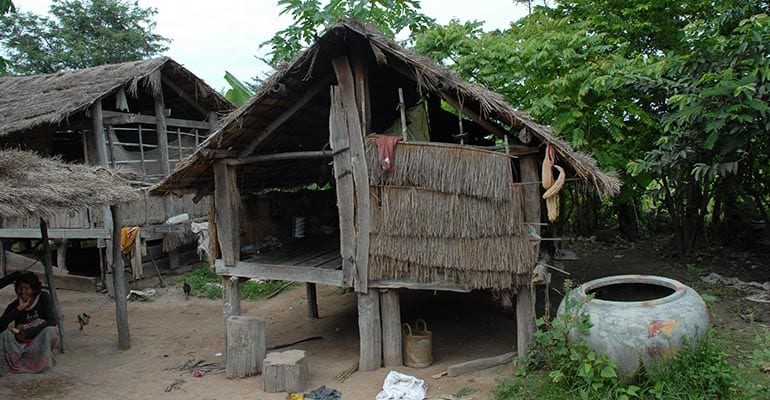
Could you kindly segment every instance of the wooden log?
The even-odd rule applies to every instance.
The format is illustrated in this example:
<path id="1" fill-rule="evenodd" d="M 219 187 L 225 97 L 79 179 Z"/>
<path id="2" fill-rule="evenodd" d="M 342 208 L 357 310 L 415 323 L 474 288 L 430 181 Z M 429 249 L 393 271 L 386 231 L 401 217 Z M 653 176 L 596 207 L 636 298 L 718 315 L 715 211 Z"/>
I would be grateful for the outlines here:
<path id="1" fill-rule="evenodd" d="M 402 352 L 402 339 L 401 324 L 400 303 L 399 294 L 397 289 L 380 289 L 380 301 L 382 325 L 382 337 L 383 359 L 384 366 L 390 368 L 395 367 L 399 367 L 403 365 Z"/>
<path id="2" fill-rule="evenodd" d="M 227 321 L 230 316 L 241 316 L 241 297 L 240 284 L 241 282 L 239 278 L 235 276 L 222 276 L 223 292 L 223 310 L 225 334 L 225 355 L 227 358 L 228 341 L 227 343 L 228 336 Z"/>
<path id="3" fill-rule="evenodd" d="M 4 239 L 0 239 L 0 278 L 6 277 L 8 273 L 7 270 L 7 261 L 5 249 L 11 246 L 6 246 L 6 240 Z"/>
<path id="4" fill-rule="evenodd" d="M 309 376 L 305 351 L 301 350 L 289 350 L 282 352 L 272 352 L 267 355 L 264 361 L 263 379 L 264 391 L 269 393 L 286 392 L 303 392 Z"/>
<path id="5" fill-rule="evenodd" d="M 214 163 L 215 197 L 217 237 L 219 242 L 222 258 L 227 266 L 235 265 L 239 258 L 240 223 L 239 219 L 240 215 L 240 195 L 237 184 L 236 167 L 227 165 L 223 160 L 219 160 Z"/>
<path id="6" fill-rule="evenodd" d="M 231 316 L 226 319 L 226 340 L 227 346 L 226 353 L 225 374 L 228 379 L 239 378 L 256 375 L 262 371 L 267 348 L 266 343 L 266 321 L 260 317 L 238 316 Z"/>
<path id="7" fill-rule="evenodd" d="M 120 247 L 121 216 L 119 207 L 114 205 L 109 208 L 112 214 L 113 230 L 112 251 L 111 250 L 113 262 L 112 267 L 116 306 L 116 318 L 118 334 L 118 347 L 125 350 L 130 348 L 130 336 L 128 320 L 127 301 L 127 296 L 128 288 L 125 275 L 125 269 Z"/>
<path id="8" fill-rule="evenodd" d="M 365 45 L 360 47 L 358 51 L 352 53 L 356 55 L 351 59 L 356 92 L 356 100 L 360 107 L 360 112 L 361 124 L 364 134 L 371 132 L 371 109 L 370 86 L 369 78 L 368 74 L 369 70 L 367 60 L 362 55 L 366 53 Z"/>
<path id="9" fill-rule="evenodd" d="M 97 161 L 96 159 L 97 164 L 104 167 L 108 166 L 107 148 L 105 136 L 104 119 L 102 104 L 102 100 L 98 99 L 91 105 L 92 130 L 92 134 L 96 149 Z"/>
<path id="10" fill-rule="evenodd" d="M 472 372 L 489 368 L 504 364 L 512 361 L 516 357 L 515 353 L 511 352 L 500 355 L 494 357 L 482 358 L 461 363 L 453 365 L 448 367 L 447 374 L 450 377 L 455 377 Z"/>
<path id="11" fill-rule="evenodd" d="M 534 299 L 529 286 L 518 288 L 516 302 L 517 336 L 517 345 L 518 355 L 523 358 L 527 356 L 528 351 L 533 339 L 536 326 L 535 322 Z M 524 221 L 531 222 L 540 222 L 541 218 L 540 203 L 541 205 L 540 186 L 525 184 L 539 181 L 538 166 L 536 155 L 527 155 L 519 158 L 521 173 L 522 189 L 524 193 Z M 539 242 L 531 242 L 535 249 L 532 263 L 533 267 L 538 259 L 539 247 Z M 536 232 L 540 235 L 540 225 L 533 225 Z"/>
<path id="12" fill-rule="evenodd" d="M 359 361 L 359 371 L 372 371 L 381 367 L 382 361 L 382 332 L 380 315 L 379 292 L 375 289 L 371 289 L 364 293 L 358 293 L 358 313 L 360 352 Z"/>
<path id="13" fill-rule="evenodd" d="M 336 190 L 339 220 L 340 238 L 340 252 L 342 260 L 343 282 L 350 287 L 354 286 L 355 250 L 354 193 L 349 138 L 347 134 L 347 125 L 339 87 L 333 85 L 330 90 L 331 102 L 329 127 L 330 131 L 330 145 L 334 153 L 333 160 L 333 167 L 336 184 Z"/>
<path id="14" fill-rule="evenodd" d="M 316 287 L 316 283 L 306 283 L 306 291 L 308 314 L 308 319 L 318 319 L 319 317 L 317 300 Z"/>
<path id="15" fill-rule="evenodd" d="M 63 239 L 58 242 L 56 247 L 57 261 L 57 267 L 63 271 L 63 272 L 67 272 L 66 261 L 66 257 L 68 245 L 68 239 Z"/>
<path id="16" fill-rule="evenodd" d="M 363 142 L 363 134 L 355 94 L 355 84 L 348 57 L 342 56 L 332 60 L 333 67 L 336 75 L 345 118 L 347 122 L 347 131 L 349 138 L 351 163 L 353 175 L 355 199 L 355 224 L 356 232 L 354 288 L 359 293 L 364 293 L 368 291 L 368 270 L 370 219 L 370 204 L 369 181 L 365 152 Z"/>

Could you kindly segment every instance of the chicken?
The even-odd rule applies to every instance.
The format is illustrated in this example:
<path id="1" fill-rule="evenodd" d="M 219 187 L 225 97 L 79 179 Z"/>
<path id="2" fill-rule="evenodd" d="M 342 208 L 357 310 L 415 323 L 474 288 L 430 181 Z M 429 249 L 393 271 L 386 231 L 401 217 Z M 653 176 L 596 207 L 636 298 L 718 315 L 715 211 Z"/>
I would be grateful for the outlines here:
<path id="1" fill-rule="evenodd" d="M 77 316 L 79 325 L 80 325 L 79 329 L 82 334 L 86 334 L 84 332 L 84 326 L 89 324 L 90 320 L 90 315 L 84 312 L 85 313 L 79 314 Z"/>
<path id="2" fill-rule="evenodd" d="M 191 286 L 185 281 L 183 284 L 183 290 L 186 299 L 188 298 L 191 291 Z"/>

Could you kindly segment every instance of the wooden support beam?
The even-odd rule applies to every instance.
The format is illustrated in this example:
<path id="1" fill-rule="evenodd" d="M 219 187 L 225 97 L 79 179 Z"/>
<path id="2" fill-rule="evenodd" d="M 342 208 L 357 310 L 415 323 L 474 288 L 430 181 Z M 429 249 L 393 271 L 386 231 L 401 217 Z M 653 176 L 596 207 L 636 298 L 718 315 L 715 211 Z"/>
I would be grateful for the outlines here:
<path id="1" fill-rule="evenodd" d="M 447 283 L 422 283 L 405 280 L 389 279 L 387 280 L 373 280 L 369 281 L 369 287 L 384 289 L 397 289 L 402 288 L 415 290 L 448 291 L 464 293 L 468 293 L 472 290 L 470 287 Z"/>
<path id="2" fill-rule="evenodd" d="M 160 155 L 160 170 L 164 178 L 170 175 L 171 168 L 168 143 L 167 124 L 165 113 L 165 102 L 162 89 L 162 84 L 153 94 L 154 108 L 156 122 L 156 129 L 159 153 Z M 165 218 L 170 218 L 176 214 L 175 206 L 171 196 L 164 196 L 163 199 Z M 174 249 L 168 252 L 169 268 L 174 270 L 179 268 L 179 258 L 178 251 Z M 156 70 L 152 79 L 159 83 L 163 80 L 160 70 Z"/>
<path id="3" fill-rule="evenodd" d="M 170 79 L 165 76 L 161 75 L 161 79 L 162 83 L 166 85 L 171 89 L 178 95 L 186 102 L 201 113 L 204 116 L 208 116 L 209 112 L 207 109 L 202 106 L 194 99 L 183 89 Z"/>
<path id="4" fill-rule="evenodd" d="M 120 210 L 119 206 L 110 206 L 112 216 L 113 226 L 113 234 L 112 247 L 111 251 L 113 260 L 112 267 L 113 282 L 114 286 L 116 307 L 116 316 L 118 335 L 118 348 L 126 350 L 131 348 L 130 336 L 128 320 L 127 299 L 128 286 L 126 281 L 124 264 L 121 254 L 120 237 L 122 224 Z"/>
<path id="5" fill-rule="evenodd" d="M 56 247 L 57 261 L 57 267 L 64 272 L 67 273 L 66 260 L 67 251 L 68 247 L 68 239 L 63 239 L 58 242 Z"/>
<path id="6" fill-rule="evenodd" d="M 317 298 L 316 287 L 316 283 L 306 283 L 306 297 L 307 303 L 308 319 L 317 319 L 319 318 Z"/>
<path id="7" fill-rule="evenodd" d="M 387 368 L 399 367 L 403 365 L 402 350 L 402 337 L 401 324 L 400 301 L 399 294 L 397 289 L 380 289 L 380 299 L 382 330 L 383 365 Z"/>
<path id="8" fill-rule="evenodd" d="M 355 96 L 355 84 L 353 74 L 347 57 L 343 56 L 332 60 L 333 67 L 336 75 L 345 118 L 347 122 L 350 150 L 350 154 L 354 185 L 355 201 L 355 224 L 356 231 L 354 288 L 358 293 L 367 293 L 370 222 L 370 204 L 369 181 L 365 152 L 363 142 L 363 134 Z"/>
<path id="9" fill-rule="evenodd" d="M 228 165 L 220 159 L 214 163 L 216 222 L 219 243 L 223 260 L 227 266 L 235 265 L 239 259 L 240 243 L 240 194 L 237 185 L 236 167 Z"/>
<path id="10" fill-rule="evenodd" d="M 56 229 L 48 229 L 50 239 L 108 239 L 111 237 L 110 230 L 104 228 L 82 229 L 77 228 L 67 229 Z M 29 239 L 39 239 L 42 237 L 39 229 L 29 228 L 0 228 L 0 238 Z"/>
<path id="11" fill-rule="evenodd" d="M 97 165 L 107 167 L 109 162 L 107 154 L 107 147 L 105 135 L 104 118 L 102 106 L 102 100 L 98 99 L 93 103 L 91 107 L 92 129 L 92 133 L 96 149 L 97 159 Z"/>
<path id="12" fill-rule="evenodd" d="M 0 278 L 6 277 L 7 275 L 7 260 L 5 250 L 7 246 L 6 245 L 6 240 L 2 239 L 0 239 Z"/>
<path id="13" fill-rule="evenodd" d="M 299 282 L 305 282 L 336 286 L 348 286 L 343 283 L 342 271 L 319 268 L 305 267 L 301 267 L 290 265 L 262 264 L 244 261 L 238 261 L 232 266 L 226 266 L 222 259 L 217 259 L 215 263 L 217 275 L 231 275 L 246 278 L 253 278 L 265 280 L 281 280 Z"/>
<path id="14" fill-rule="evenodd" d="M 53 275 L 51 255 L 51 250 L 49 244 L 49 240 L 47 232 L 47 222 L 42 218 L 40 218 L 40 229 L 42 238 L 43 252 L 43 261 L 46 285 L 49 291 L 50 297 L 52 301 L 52 306 L 60 337 L 60 350 L 63 354 L 65 350 L 65 339 L 64 320 L 61 306 L 59 302 Z"/>
<path id="15" fill-rule="evenodd" d="M 518 355 L 523 358 L 527 356 L 528 351 L 534 337 L 535 327 L 535 300 L 529 286 L 518 288 L 516 303 L 517 335 L 517 345 Z M 538 170 L 538 160 L 536 154 L 519 157 L 519 163 L 521 174 L 522 189 L 524 193 L 524 221 L 541 221 L 540 204 L 541 206 L 540 185 L 526 184 L 540 181 Z M 531 242 L 535 246 L 532 266 L 537 262 L 539 250 L 539 242 Z M 540 225 L 533 225 L 534 229 L 540 234 Z"/>
<path id="16" fill-rule="evenodd" d="M 147 115 L 127 113 L 106 110 L 103 111 L 104 119 L 104 123 L 108 125 L 119 125 L 139 123 L 141 124 L 156 125 L 157 123 L 157 118 L 152 115 Z M 194 128 L 207 130 L 211 129 L 211 124 L 206 121 L 200 121 L 170 118 L 165 118 L 165 114 L 164 116 L 167 126 L 186 128 Z"/>
<path id="17" fill-rule="evenodd" d="M 371 102 L 369 77 L 368 73 L 369 71 L 366 58 L 360 55 L 366 54 L 366 49 L 361 49 L 364 51 L 354 52 L 355 56 L 352 60 L 352 65 L 356 96 L 356 102 L 360 107 L 359 111 L 360 113 L 361 126 L 364 134 L 371 132 Z"/>
<path id="18" fill-rule="evenodd" d="M 373 371 L 380 368 L 382 364 L 382 331 L 380 315 L 379 292 L 375 289 L 370 289 L 365 293 L 358 293 L 358 314 L 360 350 L 359 359 L 359 370 L 364 372 L 369 371 Z"/>
<path id="19" fill-rule="evenodd" d="M 351 158 L 348 150 L 350 146 L 347 131 L 347 122 L 345 118 L 344 108 L 338 86 L 332 86 L 330 91 L 331 101 L 329 122 L 330 138 L 330 145 L 334 153 L 333 160 L 333 168 L 336 185 L 337 206 L 338 210 L 340 235 L 340 252 L 342 260 L 343 279 L 346 286 L 350 287 L 354 286 L 355 253 L 354 186 L 352 174 Z"/>
<path id="20" fill-rule="evenodd" d="M 222 275 L 223 295 L 223 306 L 225 347 L 225 357 L 228 358 L 227 350 L 229 346 L 227 342 L 228 337 L 227 324 L 228 317 L 241 315 L 241 280 L 236 276 Z"/>
<path id="21" fill-rule="evenodd" d="M 240 158 L 236 158 L 224 159 L 228 165 L 236 165 L 253 164 L 263 162 L 306 159 L 325 158 L 331 158 L 333 155 L 333 151 L 329 150 L 324 150 L 320 151 L 306 151 L 296 152 L 278 153 L 257 155 Z"/>
<path id="22" fill-rule="evenodd" d="M 261 143 L 271 134 L 285 123 L 299 111 L 303 107 L 309 102 L 323 89 L 328 87 L 330 83 L 328 79 L 321 79 L 305 91 L 301 98 L 294 100 L 293 104 L 285 111 L 273 119 L 271 123 L 261 131 L 254 134 L 254 139 L 244 150 L 239 153 L 239 158 L 245 157 L 251 154 L 257 146 Z"/>

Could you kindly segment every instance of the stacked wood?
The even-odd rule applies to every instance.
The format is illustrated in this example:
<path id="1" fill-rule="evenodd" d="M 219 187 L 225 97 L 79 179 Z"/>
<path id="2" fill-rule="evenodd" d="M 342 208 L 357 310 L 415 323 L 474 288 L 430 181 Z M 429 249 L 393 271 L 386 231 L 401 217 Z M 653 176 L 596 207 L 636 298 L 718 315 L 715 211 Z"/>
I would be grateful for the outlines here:
<path id="1" fill-rule="evenodd" d="M 264 368 L 263 377 L 264 391 L 269 393 L 286 392 L 302 392 L 305 388 L 306 383 L 308 379 L 308 369 L 305 351 L 301 350 L 290 350 L 282 352 L 272 352 L 268 354 L 264 361 Z"/>
<path id="2" fill-rule="evenodd" d="M 227 318 L 227 333 L 226 337 L 227 347 L 227 353 L 225 371 L 226 377 L 229 379 L 246 377 L 259 374 L 263 367 L 266 351 L 266 323 L 264 319 L 256 317 L 238 316 L 231 316 Z"/>

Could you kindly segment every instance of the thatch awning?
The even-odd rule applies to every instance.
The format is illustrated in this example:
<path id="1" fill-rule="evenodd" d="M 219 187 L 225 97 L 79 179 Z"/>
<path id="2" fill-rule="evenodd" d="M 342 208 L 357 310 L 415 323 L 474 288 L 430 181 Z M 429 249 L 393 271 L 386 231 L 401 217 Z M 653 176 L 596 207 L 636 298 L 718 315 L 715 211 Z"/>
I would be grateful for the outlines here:
<path id="1" fill-rule="evenodd" d="M 331 60 L 338 56 L 357 52 L 365 57 L 370 69 L 386 78 L 379 82 L 397 88 L 411 83 L 417 97 L 430 93 L 452 104 L 462 104 L 464 110 L 478 114 L 482 119 L 513 134 L 525 128 L 536 140 L 530 147 L 552 144 L 562 165 L 573 171 L 579 180 L 593 187 L 602 195 L 614 195 L 619 191 L 620 183 L 615 174 L 602 171 L 591 156 L 574 150 L 567 142 L 557 137 L 551 128 L 534 122 L 529 116 L 512 108 L 500 94 L 463 80 L 431 60 L 403 48 L 372 27 L 352 19 L 345 19 L 337 23 L 295 60 L 273 75 L 250 101 L 223 120 L 221 129 L 207 139 L 192 156 L 180 162 L 170 176 L 153 188 L 152 193 L 158 195 L 189 193 L 208 194 L 213 192 L 213 173 L 210 162 L 223 153 L 238 154 L 252 144 L 256 137 L 260 137 L 260 145 L 250 154 L 265 154 L 303 150 L 321 150 L 328 141 L 328 108 L 328 85 L 335 81 Z M 305 162 L 301 163 L 274 162 L 257 166 L 241 166 L 241 175 L 260 177 L 242 182 L 242 192 L 257 191 L 264 188 L 314 183 L 318 175 L 318 163 Z M 276 129 L 273 125 L 279 116 L 288 111 L 301 100 L 307 102 L 300 112 Z M 314 92 L 319 93 L 311 100 L 302 97 Z M 383 99 L 373 98 L 372 103 Z"/>
<path id="2" fill-rule="evenodd" d="M 30 152 L 15 150 L 0 151 L 0 213 L 0 217 L 36 217 L 47 218 L 62 212 L 79 211 L 87 207 L 106 206 L 139 199 L 137 190 L 128 185 L 114 170 L 80 164 L 68 164 L 56 159 L 44 158 Z"/>
<path id="3" fill-rule="evenodd" d="M 52 74 L 17 77 L 0 77 L 0 137 L 16 132 L 24 131 L 43 125 L 53 125 L 65 122 L 75 114 L 84 111 L 97 100 L 109 95 L 119 88 L 124 87 L 128 94 L 136 94 L 139 89 L 159 90 L 161 82 L 151 78 L 155 71 L 161 71 L 162 75 L 193 98 L 197 102 L 206 109 L 228 111 L 232 109 L 232 105 L 217 92 L 185 68 L 168 57 L 161 57 L 153 59 L 100 66 Z"/>

